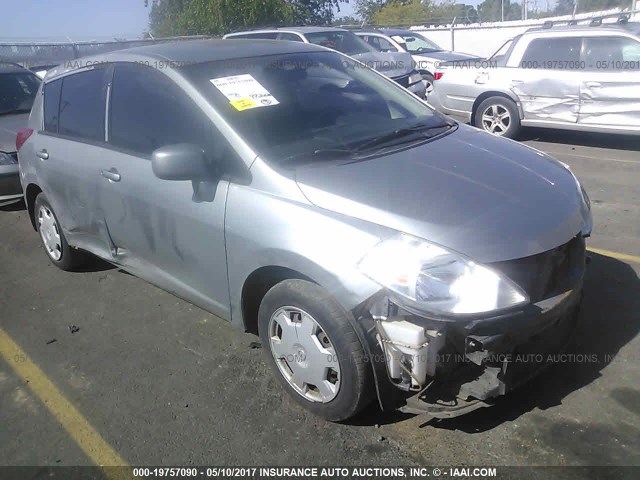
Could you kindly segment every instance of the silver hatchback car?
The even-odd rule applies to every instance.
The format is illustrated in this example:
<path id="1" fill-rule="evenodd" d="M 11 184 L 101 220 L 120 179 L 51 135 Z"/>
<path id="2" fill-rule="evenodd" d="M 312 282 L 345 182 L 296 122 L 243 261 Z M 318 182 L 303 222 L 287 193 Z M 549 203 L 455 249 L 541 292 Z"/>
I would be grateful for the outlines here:
<path id="1" fill-rule="evenodd" d="M 211 312 L 239 328 L 259 334 L 275 374 L 292 397 L 309 410 L 333 421 L 348 419 L 376 399 L 383 409 L 397 408 L 439 416 L 455 416 L 487 405 L 537 372 L 541 364 L 514 360 L 510 355 L 560 350 L 572 332 L 580 300 L 585 264 L 585 238 L 592 231 L 588 196 L 568 167 L 538 151 L 449 120 L 382 75 L 337 52 L 302 42 L 207 40 L 123 50 L 61 66 L 47 74 L 33 108 L 18 156 L 28 212 L 51 262 L 66 271 L 76 267 L 92 253 Z"/>

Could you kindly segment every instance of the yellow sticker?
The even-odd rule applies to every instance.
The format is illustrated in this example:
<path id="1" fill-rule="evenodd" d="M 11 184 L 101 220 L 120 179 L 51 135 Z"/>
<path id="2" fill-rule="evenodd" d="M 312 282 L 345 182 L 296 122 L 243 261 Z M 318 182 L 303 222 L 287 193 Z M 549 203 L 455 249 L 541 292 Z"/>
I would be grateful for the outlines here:
<path id="1" fill-rule="evenodd" d="M 233 100 L 229 103 L 237 109 L 235 110 L 242 111 L 248 109 L 255 108 L 258 106 L 256 102 L 250 98 L 240 98 L 242 99 Z"/>

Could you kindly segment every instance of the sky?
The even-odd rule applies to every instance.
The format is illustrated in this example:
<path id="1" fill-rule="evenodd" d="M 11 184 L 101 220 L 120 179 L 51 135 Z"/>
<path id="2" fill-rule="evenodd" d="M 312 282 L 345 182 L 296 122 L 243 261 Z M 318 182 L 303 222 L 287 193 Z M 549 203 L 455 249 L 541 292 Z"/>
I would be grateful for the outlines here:
<path id="1" fill-rule="evenodd" d="M 0 0 L 2 16 L 1 22 L 0 39 L 57 39 L 64 40 L 67 36 L 74 40 L 111 37 L 139 37 L 143 31 L 148 30 L 148 8 L 144 8 L 144 0 Z"/>

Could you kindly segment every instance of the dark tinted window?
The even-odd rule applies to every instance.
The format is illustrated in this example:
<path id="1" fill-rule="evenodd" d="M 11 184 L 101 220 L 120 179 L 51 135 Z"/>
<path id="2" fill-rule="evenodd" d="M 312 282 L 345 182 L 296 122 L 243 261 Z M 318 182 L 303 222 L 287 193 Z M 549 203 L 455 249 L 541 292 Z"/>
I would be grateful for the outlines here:
<path id="1" fill-rule="evenodd" d="M 44 130 L 53 133 L 58 133 L 58 120 L 60 100 L 60 96 L 62 84 L 62 80 L 56 80 L 56 81 L 45 84 L 44 89 Z"/>
<path id="2" fill-rule="evenodd" d="M 279 39 L 277 40 L 295 41 L 302 42 L 303 40 L 298 35 L 291 33 L 279 33 L 277 38 Z"/>
<path id="3" fill-rule="evenodd" d="M 585 39 L 585 59 L 586 67 L 590 69 L 605 70 L 637 70 L 637 64 L 640 60 L 640 42 L 627 37 L 593 37 Z"/>
<path id="4" fill-rule="evenodd" d="M 579 37 L 566 37 L 562 38 L 544 38 L 534 39 L 528 46 L 522 59 L 522 67 L 527 68 L 577 69 L 580 68 L 580 52 L 582 39 Z M 569 65 L 565 62 L 571 62 Z"/>
<path id="5" fill-rule="evenodd" d="M 307 40 L 311 43 L 319 45 L 336 50 L 347 55 L 356 55 L 376 50 L 366 42 L 350 31 L 333 31 L 328 31 L 308 33 L 306 35 Z"/>
<path id="6" fill-rule="evenodd" d="M 120 64 L 115 67 L 110 103 L 109 144 L 147 156 L 160 147 L 180 143 L 190 143 L 199 145 L 204 148 L 205 129 L 211 127 L 211 123 L 182 90 L 163 74 L 149 67 Z"/>
<path id="7" fill-rule="evenodd" d="M 28 113 L 31 108 L 41 81 L 39 81 L 35 75 L 25 70 L 24 72 L 10 73 L 4 73 L 0 74 L 0 114 L 17 113 Z"/>
<path id="8" fill-rule="evenodd" d="M 249 33 L 234 35 L 229 38 L 238 39 L 275 39 L 279 36 L 277 32 L 260 32 L 256 33 Z"/>
<path id="9" fill-rule="evenodd" d="M 62 91 L 60 99 L 59 118 L 59 133 L 84 139 L 98 141 L 104 140 L 104 128 L 105 106 L 104 86 L 105 68 L 99 68 L 70 75 L 62 79 Z"/>
<path id="10" fill-rule="evenodd" d="M 382 38 L 374 36 L 366 36 L 366 41 L 377 50 L 383 52 L 393 52 L 397 50 L 390 42 Z"/>

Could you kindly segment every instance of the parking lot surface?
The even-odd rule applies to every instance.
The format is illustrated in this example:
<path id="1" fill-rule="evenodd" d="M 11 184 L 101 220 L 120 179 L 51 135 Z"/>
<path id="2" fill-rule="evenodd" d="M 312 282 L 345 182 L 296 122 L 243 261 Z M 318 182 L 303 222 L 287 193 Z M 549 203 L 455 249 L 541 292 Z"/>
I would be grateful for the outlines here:
<path id="1" fill-rule="evenodd" d="M 22 205 L 4 206 L 0 214 L 0 465 L 81 465 L 122 460 L 132 465 L 356 465 L 360 464 L 489 465 L 640 465 L 640 280 L 640 146 L 637 138 L 528 130 L 523 141 L 569 164 L 583 183 L 591 198 L 595 227 L 587 246 L 593 249 L 579 325 L 567 352 L 544 375 L 499 401 L 497 405 L 456 419 L 436 421 L 392 412 L 381 414 L 374 406 L 354 422 L 332 425 L 302 410 L 289 399 L 267 367 L 257 337 L 234 330 L 227 323 L 135 277 L 102 262 L 79 274 L 62 272 L 49 263 Z"/>

